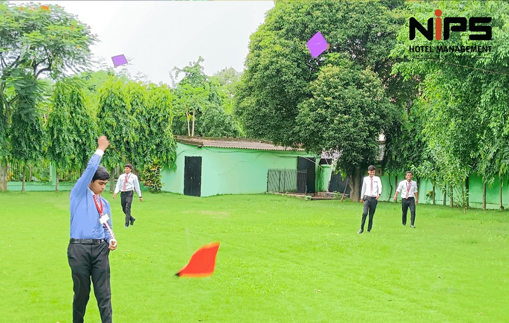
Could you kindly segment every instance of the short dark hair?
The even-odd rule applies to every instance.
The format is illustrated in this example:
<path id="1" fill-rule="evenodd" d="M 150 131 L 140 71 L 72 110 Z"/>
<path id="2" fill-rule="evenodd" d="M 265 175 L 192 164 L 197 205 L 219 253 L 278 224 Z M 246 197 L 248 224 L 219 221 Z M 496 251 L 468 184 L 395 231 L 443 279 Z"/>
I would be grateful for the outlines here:
<path id="1" fill-rule="evenodd" d="M 133 167 L 132 164 L 127 164 L 123 167 L 127 167 L 131 169 L 132 171 Z"/>
<path id="2" fill-rule="evenodd" d="M 106 168 L 102 166 L 98 166 L 98 167 L 92 179 L 92 182 L 96 180 L 108 180 L 110 176 L 109 173 Z"/>
<path id="3" fill-rule="evenodd" d="M 370 165 L 368 168 L 368 171 L 372 171 L 376 169 L 374 165 Z"/>
<path id="4" fill-rule="evenodd" d="M 413 175 L 413 172 L 411 171 L 407 171 L 406 174 L 410 174 L 409 173 Z"/>

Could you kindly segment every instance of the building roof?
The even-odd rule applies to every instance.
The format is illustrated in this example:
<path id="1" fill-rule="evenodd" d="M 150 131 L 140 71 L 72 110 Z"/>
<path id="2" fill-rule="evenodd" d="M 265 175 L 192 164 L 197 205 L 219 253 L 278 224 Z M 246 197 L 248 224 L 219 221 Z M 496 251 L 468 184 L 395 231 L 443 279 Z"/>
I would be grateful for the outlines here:
<path id="1" fill-rule="evenodd" d="M 196 137 L 180 136 L 176 136 L 176 141 L 180 143 L 191 145 L 199 147 L 231 148 L 242 149 L 263 150 L 280 151 L 297 151 L 304 152 L 305 150 L 301 148 L 296 148 L 280 146 L 277 146 L 269 142 L 265 142 L 254 140 L 234 138 L 208 138 Z"/>

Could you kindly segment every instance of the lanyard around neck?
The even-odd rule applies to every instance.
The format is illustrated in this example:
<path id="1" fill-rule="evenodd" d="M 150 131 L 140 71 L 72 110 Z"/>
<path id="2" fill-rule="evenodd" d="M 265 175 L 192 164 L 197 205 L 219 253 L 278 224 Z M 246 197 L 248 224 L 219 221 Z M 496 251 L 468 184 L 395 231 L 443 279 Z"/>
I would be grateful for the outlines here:
<path id="1" fill-rule="evenodd" d="M 104 215 L 103 214 L 103 205 L 102 201 L 99 197 L 101 196 L 99 195 L 94 194 L 93 197 L 95 205 L 98 211 L 100 216 Z"/>

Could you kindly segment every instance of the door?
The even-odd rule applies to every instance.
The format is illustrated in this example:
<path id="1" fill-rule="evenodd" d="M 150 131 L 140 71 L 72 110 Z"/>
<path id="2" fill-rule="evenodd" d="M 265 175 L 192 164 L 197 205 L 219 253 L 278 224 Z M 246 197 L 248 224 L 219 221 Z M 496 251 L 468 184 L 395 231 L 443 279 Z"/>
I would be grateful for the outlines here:
<path id="1" fill-rule="evenodd" d="M 201 197 L 201 181 L 202 161 L 202 157 L 189 157 L 185 157 L 184 182 L 184 195 L 187 195 Z"/>
<path id="2" fill-rule="evenodd" d="M 338 192 L 348 194 L 350 194 L 350 186 L 347 182 L 347 178 L 343 179 L 340 172 L 336 174 L 333 173 L 330 179 L 329 187 L 328 191 L 331 192 Z"/>
<path id="3" fill-rule="evenodd" d="M 305 193 L 314 193 L 316 192 L 315 187 L 315 166 L 316 160 L 315 158 L 307 157 L 306 158 L 302 157 L 298 157 L 298 163 L 297 168 L 299 174 L 299 171 L 306 171 L 306 188 L 303 190 L 302 186 L 298 188 L 299 193 L 300 191 L 305 191 Z M 298 180 L 298 184 L 299 186 L 299 182 Z"/>

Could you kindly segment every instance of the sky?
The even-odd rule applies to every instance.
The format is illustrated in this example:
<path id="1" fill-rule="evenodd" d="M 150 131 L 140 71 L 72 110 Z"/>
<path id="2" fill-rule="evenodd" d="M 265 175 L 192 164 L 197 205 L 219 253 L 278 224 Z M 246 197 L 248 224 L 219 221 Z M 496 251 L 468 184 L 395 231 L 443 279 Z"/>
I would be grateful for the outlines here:
<path id="1" fill-rule="evenodd" d="M 239 72 L 244 70 L 244 65 L 249 49 L 249 38 L 264 21 L 267 11 L 274 7 L 273 1 L 40 1 L 41 4 L 58 4 L 68 12 L 77 15 L 80 21 L 90 25 L 93 34 L 97 34 L 100 41 L 91 48 L 95 61 L 102 62 L 94 68 L 99 70 L 101 66 L 114 67 L 110 57 L 123 54 L 130 60 L 127 68 L 132 77 L 141 72 L 149 82 L 171 84 L 169 73 L 175 66 L 181 68 L 197 61 L 200 55 L 204 60 L 203 65 L 205 74 L 212 75 L 225 68 L 232 67 Z"/>

